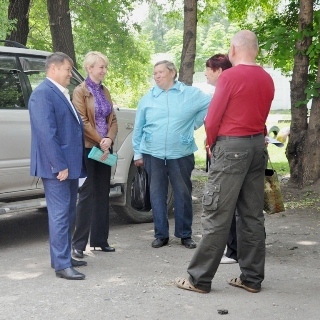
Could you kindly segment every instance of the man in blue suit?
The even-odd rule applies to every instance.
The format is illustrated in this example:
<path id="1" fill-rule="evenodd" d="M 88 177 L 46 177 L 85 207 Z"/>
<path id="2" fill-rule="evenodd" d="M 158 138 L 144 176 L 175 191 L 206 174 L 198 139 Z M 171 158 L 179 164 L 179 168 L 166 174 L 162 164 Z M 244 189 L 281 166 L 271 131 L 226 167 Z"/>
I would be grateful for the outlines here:
<path id="1" fill-rule="evenodd" d="M 77 271 L 72 267 L 86 265 L 86 262 L 71 259 L 71 229 L 75 216 L 78 186 L 78 177 L 85 177 L 83 125 L 81 118 L 72 104 L 66 87 L 69 86 L 73 64 L 72 58 L 63 53 L 57 52 L 48 56 L 46 60 L 46 73 L 47 77 L 32 93 L 29 102 L 29 108 L 32 138 L 31 143 L 31 152 L 30 175 L 41 177 L 43 182 L 48 210 L 51 265 L 55 270 L 57 277 L 73 280 L 85 279 L 85 275 Z"/>

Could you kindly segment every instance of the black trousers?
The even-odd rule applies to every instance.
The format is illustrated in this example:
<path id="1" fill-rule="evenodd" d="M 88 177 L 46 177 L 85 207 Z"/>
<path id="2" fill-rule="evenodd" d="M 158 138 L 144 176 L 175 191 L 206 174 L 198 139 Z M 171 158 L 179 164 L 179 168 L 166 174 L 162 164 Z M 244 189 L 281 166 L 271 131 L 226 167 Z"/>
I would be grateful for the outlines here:
<path id="1" fill-rule="evenodd" d="M 227 244 L 227 248 L 226 255 L 227 257 L 235 260 L 238 261 L 237 254 L 237 239 L 236 220 L 236 210 L 233 216 L 233 217 L 229 234 Z"/>
<path id="2" fill-rule="evenodd" d="M 88 158 L 88 155 L 92 148 L 86 148 L 86 155 L 87 177 L 84 183 L 79 190 L 79 200 L 76 211 L 75 230 L 73 235 L 72 244 L 74 248 L 84 251 L 88 242 L 89 236 L 90 233 L 90 247 L 100 247 L 108 245 L 109 225 L 109 197 L 110 185 L 111 167 L 107 165 Z"/>

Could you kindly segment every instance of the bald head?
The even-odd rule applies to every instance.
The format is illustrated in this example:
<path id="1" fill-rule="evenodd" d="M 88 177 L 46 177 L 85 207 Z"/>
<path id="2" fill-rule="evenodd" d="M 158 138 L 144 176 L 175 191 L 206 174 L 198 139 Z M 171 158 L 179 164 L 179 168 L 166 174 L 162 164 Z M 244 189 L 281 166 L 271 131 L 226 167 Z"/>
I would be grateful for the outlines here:
<path id="1" fill-rule="evenodd" d="M 233 45 L 237 47 L 245 48 L 246 50 L 250 49 L 253 50 L 258 51 L 258 40 L 255 34 L 252 32 L 248 30 L 242 30 L 235 34 L 231 41 L 231 45 Z"/>
<path id="2" fill-rule="evenodd" d="M 231 44 L 230 48 L 229 57 L 233 65 L 246 62 L 249 64 L 255 63 L 255 59 L 258 53 L 258 40 L 255 34 L 248 30 L 241 30 L 233 36 L 231 40 Z"/>

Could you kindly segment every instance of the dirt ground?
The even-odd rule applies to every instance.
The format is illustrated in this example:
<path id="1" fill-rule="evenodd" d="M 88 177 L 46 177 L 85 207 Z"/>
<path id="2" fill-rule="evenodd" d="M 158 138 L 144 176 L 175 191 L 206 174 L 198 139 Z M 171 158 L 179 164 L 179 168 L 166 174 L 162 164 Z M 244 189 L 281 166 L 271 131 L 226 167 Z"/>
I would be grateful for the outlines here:
<path id="1" fill-rule="evenodd" d="M 55 277 L 54 272 L 50 267 L 48 239 L 47 214 L 40 210 L 21 214 L 0 216 L 0 319 L 100 319 L 117 320 L 122 319 L 147 320 L 187 320 L 200 319 L 204 320 L 221 319 L 244 320 L 305 319 L 318 320 L 320 311 L 319 297 L 320 287 L 320 254 L 319 240 L 320 215 L 318 209 L 319 187 L 315 186 L 304 190 L 298 190 L 287 187 L 285 177 L 281 185 L 285 201 L 290 207 L 284 212 L 265 216 L 267 237 L 266 276 L 260 293 L 253 294 L 227 284 L 227 279 L 240 275 L 238 264 L 220 265 L 212 284 L 212 290 L 208 295 L 177 289 L 174 284 L 175 277 L 187 276 L 187 267 L 194 252 L 180 245 L 180 240 L 173 236 L 174 219 L 170 218 L 170 241 L 168 246 L 157 249 L 151 247 L 153 236 L 153 224 L 128 224 L 112 212 L 110 222 L 110 244 L 116 247 L 116 253 L 104 253 L 87 247 L 85 259 L 89 266 L 77 269 L 87 275 L 85 281 L 69 281 Z M 194 172 L 193 182 L 194 186 L 193 198 L 194 216 L 193 232 L 195 241 L 200 241 L 202 231 L 200 217 L 202 210 L 201 200 L 205 179 L 205 172 Z M 221 315 L 217 312 L 221 309 L 229 310 L 227 315 Z"/>

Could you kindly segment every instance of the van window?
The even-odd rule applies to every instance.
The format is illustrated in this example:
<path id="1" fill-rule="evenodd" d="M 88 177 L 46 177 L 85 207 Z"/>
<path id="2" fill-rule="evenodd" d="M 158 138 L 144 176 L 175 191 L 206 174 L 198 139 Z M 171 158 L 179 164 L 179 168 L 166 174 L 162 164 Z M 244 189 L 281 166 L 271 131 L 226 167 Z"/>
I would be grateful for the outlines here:
<path id="1" fill-rule="evenodd" d="M 12 57 L 4 55 L 0 55 L 0 108 L 2 109 L 25 108 L 25 106 L 19 78 L 19 73 L 20 71 L 16 69 L 16 62 L 15 57 Z"/>
<path id="2" fill-rule="evenodd" d="M 24 72 L 28 77 L 32 90 L 33 90 L 44 80 L 46 76 L 45 67 L 45 59 L 43 58 L 20 57 L 20 61 Z"/>

